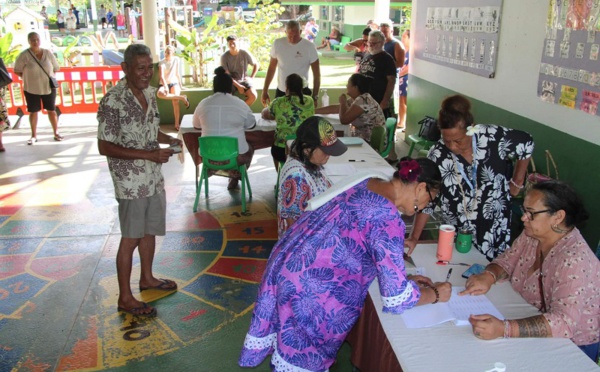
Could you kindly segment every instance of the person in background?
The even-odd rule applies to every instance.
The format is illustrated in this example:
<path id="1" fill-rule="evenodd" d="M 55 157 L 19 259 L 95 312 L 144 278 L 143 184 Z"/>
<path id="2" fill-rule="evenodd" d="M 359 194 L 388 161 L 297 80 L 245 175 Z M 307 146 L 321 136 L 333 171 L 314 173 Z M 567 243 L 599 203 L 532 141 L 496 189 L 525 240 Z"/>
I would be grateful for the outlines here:
<path id="1" fill-rule="evenodd" d="M 314 43 L 314 41 L 316 38 L 318 31 L 318 27 L 313 17 L 310 17 L 307 22 L 304 28 L 304 35 L 307 40 Z"/>
<path id="2" fill-rule="evenodd" d="M 300 35 L 300 27 L 298 21 L 289 21 L 286 25 L 285 29 L 286 37 L 275 40 L 270 54 L 270 61 L 265 80 L 261 99 L 263 106 L 267 107 L 270 103 L 270 97 L 268 92 L 269 86 L 277 70 L 278 75 L 277 80 L 277 84 L 276 97 L 281 97 L 286 95 L 286 80 L 289 75 L 296 74 L 308 81 L 308 70 L 311 69 L 313 76 L 313 84 L 312 91 L 308 88 L 303 88 L 303 94 L 311 96 L 316 106 L 321 82 L 320 66 L 317 51 L 314 44 L 304 39 Z"/>
<path id="3" fill-rule="evenodd" d="M 274 143 L 271 148 L 271 152 L 276 170 L 279 170 L 279 165 L 285 163 L 287 158 L 286 153 L 286 142 L 288 137 L 295 135 L 298 126 L 308 118 L 315 114 L 315 105 L 313 99 L 303 93 L 304 80 L 299 74 L 291 74 L 285 79 L 286 89 L 286 95 L 275 99 L 268 108 L 262 109 L 262 118 L 268 120 L 276 120 L 276 126 Z"/>
<path id="4" fill-rule="evenodd" d="M 59 30 L 60 33 L 64 35 L 65 31 L 65 18 L 61 11 L 59 10 L 57 10 L 57 26 Z"/>
<path id="5" fill-rule="evenodd" d="M 410 30 L 408 29 L 403 32 L 402 37 L 402 43 L 405 47 L 406 51 L 405 55 L 404 64 L 401 69 L 399 73 L 399 92 L 400 96 L 399 103 L 399 117 L 398 128 L 405 128 L 407 109 L 407 98 L 408 80 L 409 60 L 410 38 Z"/>
<path id="6" fill-rule="evenodd" d="M 46 26 L 46 28 L 49 24 L 49 20 L 48 15 L 46 10 L 46 6 L 42 6 L 42 8 L 40 12 L 40 17 L 41 15 L 44 19 L 44 26 Z"/>
<path id="7" fill-rule="evenodd" d="M 386 118 L 393 116 L 393 104 L 390 104 L 393 97 L 393 93 L 396 85 L 396 68 L 394 60 L 389 54 L 384 51 L 383 46 L 385 39 L 384 34 L 380 31 L 371 31 L 368 38 L 368 52 L 361 61 L 359 72 L 373 79 L 369 93 L 378 102 L 382 109 Z"/>
<path id="8" fill-rule="evenodd" d="M 361 38 L 352 41 L 344 45 L 344 49 L 351 52 L 354 52 L 354 59 L 356 64 L 356 68 L 355 72 L 358 72 L 361 61 L 367 51 L 368 47 L 368 36 L 371 31 L 368 27 L 363 30 Z"/>
<path id="9" fill-rule="evenodd" d="M 186 108 L 189 108 L 189 102 L 186 95 L 181 95 L 181 88 L 183 87 L 179 70 L 180 68 L 180 61 L 178 57 L 174 56 L 174 48 L 171 46 L 167 46 L 165 50 L 165 58 L 159 62 L 158 67 L 159 72 L 160 84 L 157 94 L 158 98 L 169 100 L 171 100 L 173 106 L 175 130 L 179 130 L 180 120 L 180 111 L 179 102 L 183 102 Z"/>
<path id="10" fill-rule="evenodd" d="M 334 105 L 316 109 L 316 114 L 332 114 L 339 113 L 340 120 L 342 124 L 352 124 L 352 136 L 360 137 L 370 144 L 372 129 L 377 126 L 385 126 L 385 117 L 382 109 L 375 99 L 368 93 L 372 82 L 370 78 L 360 74 L 353 74 L 349 79 L 346 87 L 349 98 L 345 94 L 341 94 L 339 98 L 339 105 Z"/>
<path id="11" fill-rule="evenodd" d="M 528 164 L 534 149 L 533 137 L 525 132 L 494 125 L 476 124 L 471 111 L 471 105 L 468 99 L 460 95 L 445 98 L 442 103 L 438 118 L 438 124 L 443 138 L 431 147 L 428 157 L 434 161 L 440 169 L 444 182 L 441 189 L 440 198 L 443 223 L 454 225 L 457 231 L 465 230 L 473 233 L 473 246 L 486 256 L 490 261 L 506 250 L 510 239 L 511 211 L 510 204 L 512 196 L 517 196 L 523 187 Z M 405 243 L 409 250 L 406 254 L 411 255 L 433 208 L 429 207 L 417 215 L 410 237 Z M 508 174 L 514 158 L 515 164 L 512 174 Z"/>
<path id="12" fill-rule="evenodd" d="M 114 23 L 113 25 L 114 20 L 114 16 L 111 8 L 109 8 L 106 14 L 107 25 L 107 29 L 109 25 L 114 28 Z"/>
<path id="13" fill-rule="evenodd" d="M 117 12 L 116 19 L 116 23 L 119 37 L 124 37 L 126 36 L 125 23 L 125 17 L 121 12 L 119 9 Z"/>
<path id="14" fill-rule="evenodd" d="M 76 28 L 79 28 L 80 23 L 79 12 L 74 5 L 71 5 L 71 9 L 74 16 L 75 16 L 76 22 Z"/>
<path id="15" fill-rule="evenodd" d="M 280 173 L 278 198 L 277 202 L 278 230 L 280 239 L 290 226 L 297 220 L 307 207 L 307 201 L 331 187 L 332 183 L 323 170 L 323 166 L 328 162 L 330 156 L 339 156 L 346 152 L 347 148 L 336 136 L 334 127 L 325 119 L 317 116 L 312 116 L 305 120 L 298 128 L 296 132 L 296 138 L 292 144 L 288 158 Z"/>
<path id="16" fill-rule="evenodd" d="M 221 65 L 232 78 L 235 89 L 242 95 L 246 97 L 245 101 L 248 106 L 251 106 L 256 100 L 257 96 L 257 92 L 253 85 L 253 80 L 258 70 L 258 63 L 252 54 L 245 50 L 238 48 L 237 42 L 237 38 L 235 35 L 231 35 L 226 38 L 229 50 L 221 56 Z M 252 71 L 249 77 L 247 74 L 248 65 L 252 66 Z"/>
<path id="17" fill-rule="evenodd" d="M 8 111 L 4 99 L 8 86 L 3 86 L 5 87 L 0 88 L 0 152 L 6 152 L 5 148 L 2 142 L 2 132 L 6 131 L 6 130 L 10 129 L 10 120 L 8 115 Z M 5 66 L 4 62 L 2 58 L 0 58 L 0 67 L 7 75 L 8 72 Z"/>
<path id="18" fill-rule="evenodd" d="M 68 9 L 68 13 L 65 17 L 66 26 L 67 30 L 72 34 L 73 36 L 77 27 L 77 20 L 73 12 L 73 9 Z"/>
<path id="19" fill-rule="evenodd" d="M 237 160 L 240 165 L 245 164 L 247 168 L 251 165 L 254 149 L 247 143 L 245 135 L 245 130 L 252 129 L 256 124 L 256 120 L 251 110 L 242 100 L 237 97 L 232 95 L 233 85 L 233 80 L 223 67 L 219 67 L 214 71 L 213 88 L 214 94 L 202 100 L 198 105 L 194 113 L 193 122 L 194 127 L 202 130 L 202 136 L 222 136 L 237 137 L 239 153 Z M 230 180 L 227 188 L 230 190 L 237 188 L 241 177 L 238 171 L 229 171 Z"/>
<path id="20" fill-rule="evenodd" d="M 271 363 L 275 371 L 325 371 L 334 363 L 337 352 L 361 313 L 370 284 L 377 277 L 383 302 L 383 311 L 399 314 L 415 306 L 449 301 L 452 289 L 449 282 L 432 283 L 429 278 L 422 276 L 408 276 L 405 271 L 403 256 L 405 225 L 400 214 L 411 215 L 428 204 L 436 195 L 441 183 L 440 172 L 433 162 L 425 158 L 402 162 L 391 180 L 368 178 L 334 196 L 317 209 L 303 213 L 274 246 L 261 282 L 249 329 L 238 362 L 241 367 L 256 367 L 271 353 Z"/>
<path id="21" fill-rule="evenodd" d="M 162 164 L 168 162 L 175 151 L 171 148 L 161 148 L 160 144 L 182 147 L 182 141 L 165 134 L 161 130 L 155 89 L 149 86 L 153 73 L 152 53 L 146 45 L 134 44 L 127 47 L 121 66 L 125 75 L 101 100 L 98 111 L 98 143 L 99 153 L 107 158 L 110 173 L 114 183 L 116 199 L 118 203 L 121 238 L 116 258 L 116 268 L 119 287 L 118 306 L 116 310 L 141 317 L 156 317 L 157 309 L 148 304 L 138 300 L 133 296 L 130 283 L 134 252 L 137 247 L 140 257 L 141 272 L 139 282 L 139 291 L 150 289 L 164 291 L 175 291 L 178 285 L 172 280 L 156 278 L 153 274 L 152 267 L 156 246 L 156 235 L 165 236 L 166 205 L 165 184 L 161 169 Z"/>
<path id="22" fill-rule="evenodd" d="M 28 145 L 34 145 L 37 141 L 37 134 L 38 114 L 42 107 L 47 111 L 49 120 L 53 129 L 55 141 L 63 141 L 63 136 L 58 133 L 58 118 L 55 111 L 56 89 L 49 87 L 49 76 L 54 77 L 56 71 L 59 71 L 60 67 L 53 53 L 49 50 L 40 47 L 41 43 L 39 35 L 35 32 L 30 32 L 27 38 L 30 47 L 21 53 L 17 58 L 15 62 L 14 69 L 15 74 L 23 79 L 23 88 L 29 114 L 29 121 L 31 128 L 31 137 L 27 142 Z"/>
<path id="23" fill-rule="evenodd" d="M 378 22 L 373 20 L 369 20 L 367 23 L 367 27 L 371 29 L 372 30 L 379 30 L 379 24 Z"/>
<path id="24" fill-rule="evenodd" d="M 107 25 L 106 10 L 104 6 L 104 4 L 103 3 L 100 7 L 100 8 L 97 15 L 100 20 L 102 28 L 104 30 Z"/>
<path id="25" fill-rule="evenodd" d="M 502 337 L 567 337 L 597 364 L 599 355 L 600 317 L 600 263 L 576 227 L 589 217 L 582 201 L 571 187 L 560 181 L 551 180 L 535 184 L 526 195 L 522 206 L 524 230 L 508 249 L 489 264 L 483 273 L 471 276 L 466 283 L 466 288 L 460 295 L 481 295 L 487 293 L 494 283 L 508 280 L 514 289 L 530 304 L 540 310 L 541 314 L 522 319 L 500 320 L 489 314 L 471 315 L 470 320 L 475 336 L 487 340 Z"/>
<path id="26" fill-rule="evenodd" d="M 341 40 L 341 34 L 338 28 L 334 26 L 333 25 L 331 30 L 330 35 L 322 39 L 321 45 L 317 47 L 317 49 L 321 49 L 326 48 L 331 51 L 334 45 L 339 45 Z"/>

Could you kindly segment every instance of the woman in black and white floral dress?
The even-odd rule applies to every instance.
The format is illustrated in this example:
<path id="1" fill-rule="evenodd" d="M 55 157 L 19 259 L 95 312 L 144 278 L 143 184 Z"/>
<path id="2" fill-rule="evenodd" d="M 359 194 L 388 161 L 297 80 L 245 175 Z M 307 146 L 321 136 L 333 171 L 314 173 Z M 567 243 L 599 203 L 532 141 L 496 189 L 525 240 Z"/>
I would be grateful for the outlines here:
<path id="1" fill-rule="evenodd" d="M 439 115 L 438 123 L 443 137 L 430 149 L 428 157 L 438 165 L 442 175 L 442 187 L 439 194 L 443 223 L 455 226 L 457 230 L 470 230 L 473 234 L 473 245 L 491 261 L 507 248 L 510 238 L 511 209 L 510 204 L 511 196 L 516 196 L 523 187 L 528 163 L 534 149 L 533 137 L 525 132 L 494 125 L 475 124 L 470 108 L 470 103 L 464 96 L 457 95 L 444 99 Z M 408 255 L 412 253 L 420 235 L 433 209 L 429 207 L 417 215 L 411 235 L 404 243 L 409 248 Z M 512 167 L 510 159 L 515 158 L 516 162 L 512 176 L 507 174 Z"/>

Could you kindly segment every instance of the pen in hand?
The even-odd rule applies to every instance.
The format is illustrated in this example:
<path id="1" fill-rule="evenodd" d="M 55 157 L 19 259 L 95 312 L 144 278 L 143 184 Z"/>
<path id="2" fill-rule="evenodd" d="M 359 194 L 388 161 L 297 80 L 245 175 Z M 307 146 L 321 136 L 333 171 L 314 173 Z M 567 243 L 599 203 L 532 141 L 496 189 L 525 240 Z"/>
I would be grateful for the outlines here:
<path id="1" fill-rule="evenodd" d="M 349 162 L 365 162 L 365 160 L 358 160 L 350 159 Z"/>
<path id="2" fill-rule="evenodd" d="M 448 282 L 451 276 L 452 272 L 452 270 L 454 269 L 450 268 L 447 275 L 446 280 L 446 282 Z"/>

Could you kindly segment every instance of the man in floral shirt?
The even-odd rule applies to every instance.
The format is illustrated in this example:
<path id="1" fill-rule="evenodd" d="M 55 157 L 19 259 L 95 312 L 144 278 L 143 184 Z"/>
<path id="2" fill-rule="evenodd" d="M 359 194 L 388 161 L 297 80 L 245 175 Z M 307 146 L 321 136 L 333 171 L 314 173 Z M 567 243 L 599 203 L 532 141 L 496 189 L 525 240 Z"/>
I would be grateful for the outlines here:
<path id="1" fill-rule="evenodd" d="M 97 118 L 99 123 L 98 134 L 98 145 L 100 154 L 107 156 L 109 168 L 114 184 L 117 201 L 119 205 L 119 218 L 122 237 L 116 259 L 119 288 L 118 310 L 140 316 L 155 316 L 157 312 L 155 308 L 134 298 L 131 290 L 130 281 L 134 249 L 139 248 L 141 271 L 139 290 L 154 289 L 171 291 L 177 289 L 177 285 L 174 281 L 155 278 L 152 272 L 152 265 L 155 249 L 155 235 L 165 235 L 166 201 L 161 165 L 167 162 L 177 148 L 181 150 L 182 142 L 160 131 L 155 88 L 148 87 L 153 74 L 151 51 L 146 45 L 134 44 L 128 47 L 124 54 L 124 61 L 121 66 L 126 76 L 100 101 Z M 171 148 L 160 149 L 159 143 L 170 144 Z"/>

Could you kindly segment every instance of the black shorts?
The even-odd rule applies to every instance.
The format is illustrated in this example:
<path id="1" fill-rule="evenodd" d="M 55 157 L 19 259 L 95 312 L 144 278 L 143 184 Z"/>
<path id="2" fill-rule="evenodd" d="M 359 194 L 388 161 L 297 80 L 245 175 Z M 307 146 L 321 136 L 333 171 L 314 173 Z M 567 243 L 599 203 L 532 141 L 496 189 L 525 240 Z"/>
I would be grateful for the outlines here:
<path id="1" fill-rule="evenodd" d="M 107 19 L 104 17 L 102 18 L 101 19 L 102 24 L 103 23 L 107 23 Z"/>
<path id="2" fill-rule="evenodd" d="M 62 23 L 57 23 L 57 27 L 60 29 L 64 29 L 65 28 L 65 24 L 64 22 Z"/>
<path id="3" fill-rule="evenodd" d="M 286 150 L 284 147 L 272 146 L 271 149 L 271 154 L 274 160 L 280 163 L 285 163 L 287 159 Z"/>
<path id="4" fill-rule="evenodd" d="M 24 92 L 27 105 L 27 111 L 30 113 L 34 113 L 40 111 L 43 103 L 43 108 L 48 111 L 55 111 L 56 89 L 52 89 L 52 93 L 45 95 L 39 95 L 30 93 L 26 91 Z"/>
<path id="5" fill-rule="evenodd" d="M 246 80 L 242 80 L 237 82 L 239 83 L 239 84 L 245 87 L 245 90 L 248 90 L 252 88 L 252 85 Z"/>

